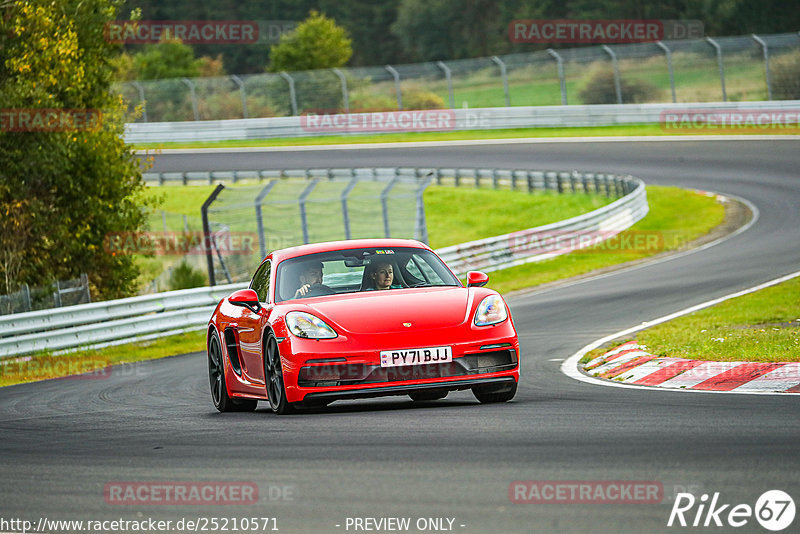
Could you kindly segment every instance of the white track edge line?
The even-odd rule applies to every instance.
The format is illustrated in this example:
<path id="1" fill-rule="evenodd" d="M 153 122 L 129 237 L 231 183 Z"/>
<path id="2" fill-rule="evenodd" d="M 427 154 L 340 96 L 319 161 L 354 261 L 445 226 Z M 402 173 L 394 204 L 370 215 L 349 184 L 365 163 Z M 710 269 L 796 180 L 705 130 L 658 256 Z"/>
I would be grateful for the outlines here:
<path id="1" fill-rule="evenodd" d="M 800 270 L 793 273 L 765 282 L 756 286 L 701 303 L 690 307 L 606 336 L 595 341 L 585 346 L 564 361 L 560 368 L 563 373 L 569 377 L 579 381 L 597 385 L 654 391 L 737 394 L 744 395 L 776 395 L 789 396 L 793 395 L 782 392 L 760 391 L 720 391 L 667 388 L 619 383 L 590 377 L 581 373 L 578 367 L 580 359 L 588 352 L 610 341 L 645 329 L 734 298 L 748 294 L 773 286 L 800 276 Z"/>

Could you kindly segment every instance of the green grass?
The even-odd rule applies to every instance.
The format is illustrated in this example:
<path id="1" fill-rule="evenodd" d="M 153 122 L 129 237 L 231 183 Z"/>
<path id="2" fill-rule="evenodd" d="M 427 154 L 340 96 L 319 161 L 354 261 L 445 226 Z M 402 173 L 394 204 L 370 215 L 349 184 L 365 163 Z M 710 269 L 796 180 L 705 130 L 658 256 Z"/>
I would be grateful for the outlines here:
<path id="1" fill-rule="evenodd" d="M 235 140 L 208 142 L 177 142 L 134 145 L 136 150 L 147 150 L 187 148 L 271 147 L 313 145 L 351 144 L 463 140 L 535 138 L 582 137 L 649 136 L 698 135 L 729 135 L 737 132 L 721 130 L 673 129 L 666 130 L 659 125 L 649 124 L 632 124 L 634 125 L 616 126 L 561 128 L 532 128 L 454 131 L 450 132 L 410 132 L 381 134 L 313 136 L 305 137 Z M 767 131 L 768 135 L 791 134 L 797 133 L 788 128 Z M 743 130 L 742 134 L 753 134 L 758 132 Z"/>
<path id="2" fill-rule="evenodd" d="M 585 213 L 601 207 L 614 200 L 601 196 L 581 194 L 571 194 L 559 195 L 554 192 L 538 192 L 530 194 L 513 191 L 460 188 L 445 186 L 427 188 L 425 195 L 426 216 L 431 247 L 435 249 L 474 240 L 481 239 L 559 221 Z"/>
<path id="3" fill-rule="evenodd" d="M 647 216 L 622 234 L 596 247 L 547 260 L 510 268 L 490 274 L 490 286 L 500 292 L 505 293 L 584 274 L 597 270 L 648 257 L 662 252 L 680 249 L 693 240 L 707 233 L 724 221 L 724 207 L 713 197 L 673 187 L 647 186 L 650 210 Z M 638 239 L 632 247 L 626 242 L 630 238 Z M 654 247 L 647 239 L 651 238 L 657 239 Z M 646 240 L 642 247 L 641 237 Z"/>
<path id="4" fill-rule="evenodd" d="M 653 327 L 638 333 L 638 342 L 647 346 L 649 352 L 657 355 L 692 359 L 722 361 L 752 361 L 775 362 L 800 361 L 800 278 L 795 278 L 781 284 L 733 299 Z"/>

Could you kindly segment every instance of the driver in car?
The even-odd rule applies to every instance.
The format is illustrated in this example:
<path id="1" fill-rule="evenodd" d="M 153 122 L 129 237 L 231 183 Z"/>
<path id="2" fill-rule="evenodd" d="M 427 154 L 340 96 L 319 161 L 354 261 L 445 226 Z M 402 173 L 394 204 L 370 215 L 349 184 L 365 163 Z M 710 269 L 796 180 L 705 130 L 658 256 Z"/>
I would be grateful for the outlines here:
<path id="1" fill-rule="evenodd" d="M 321 262 L 309 262 L 304 264 L 302 270 L 299 275 L 300 286 L 294 294 L 294 298 L 301 298 L 306 296 L 312 288 L 323 288 L 328 291 L 332 291 L 327 286 L 322 285 L 323 267 Z"/>

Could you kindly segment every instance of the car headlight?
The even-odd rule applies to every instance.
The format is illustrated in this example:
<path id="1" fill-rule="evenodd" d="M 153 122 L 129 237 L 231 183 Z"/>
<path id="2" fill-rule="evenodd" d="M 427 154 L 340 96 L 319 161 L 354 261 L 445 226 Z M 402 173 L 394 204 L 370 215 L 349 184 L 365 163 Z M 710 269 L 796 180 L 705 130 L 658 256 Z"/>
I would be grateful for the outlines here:
<path id="1" fill-rule="evenodd" d="M 508 316 L 507 310 L 504 302 L 499 295 L 491 295 L 484 298 L 479 305 L 475 315 L 474 322 L 475 326 L 486 326 L 499 323 L 505 321 Z"/>
<path id="2" fill-rule="evenodd" d="M 338 337 L 336 333 L 326 322 L 311 314 L 304 312 L 291 312 L 286 315 L 286 323 L 291 333 L 300 338 L 315 339 L 329 339 Z"/>

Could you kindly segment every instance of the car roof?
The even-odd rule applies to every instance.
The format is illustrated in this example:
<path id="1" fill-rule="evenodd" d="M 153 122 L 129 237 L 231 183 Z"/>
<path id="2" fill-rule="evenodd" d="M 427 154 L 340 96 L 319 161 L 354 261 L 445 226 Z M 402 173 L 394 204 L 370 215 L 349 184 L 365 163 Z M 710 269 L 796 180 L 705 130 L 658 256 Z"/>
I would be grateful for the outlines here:
<path id="1" fill-rule="evenodd" d="M 427 245 L 416 240 L 387 238 L 380 239 L 359 239 L 317 243 L 304 245 L 283 249 L 273 251 L 270 255 L 275 263 L 291 258 L 299 257 L 317 253 L 362 248 L 380 248 L 403 247 L 419 248 L 431 250 Z"/>

